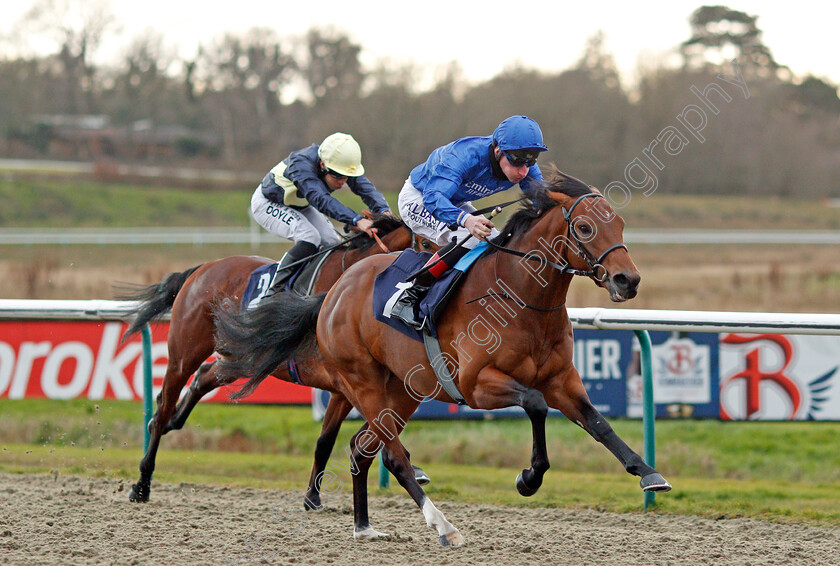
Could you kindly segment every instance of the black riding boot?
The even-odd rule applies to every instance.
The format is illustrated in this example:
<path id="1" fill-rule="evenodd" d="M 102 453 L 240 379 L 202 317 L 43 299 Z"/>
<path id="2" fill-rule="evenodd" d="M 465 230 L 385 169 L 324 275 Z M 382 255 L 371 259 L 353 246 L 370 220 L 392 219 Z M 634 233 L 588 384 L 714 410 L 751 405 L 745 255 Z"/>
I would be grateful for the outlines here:
<path id="1" fill-rule="evenodd" d="M 288 268 L 288 266 L 314 254 L 317 250 L 317 246 L 309 242 L 302 241 L 297 243 L 281 258 L 273 283 L 264 296 L 264 298 L 269 297 L 278 292 L 284 292 L 286 284 L 291 277 L 299 270 L 300 264 Z"/>

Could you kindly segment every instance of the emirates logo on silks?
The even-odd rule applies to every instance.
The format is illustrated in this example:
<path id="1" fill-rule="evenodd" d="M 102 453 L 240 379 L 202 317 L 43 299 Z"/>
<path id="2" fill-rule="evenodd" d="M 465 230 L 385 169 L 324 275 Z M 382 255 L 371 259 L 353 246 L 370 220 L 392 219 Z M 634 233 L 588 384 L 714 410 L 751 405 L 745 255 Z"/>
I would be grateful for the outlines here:
<path id="1" fill-rule="evenodd" d="M 721 401 L 720 412 L 722 420 L 812 420 L 820 418 L 823 410 L 833 410 L 832 391 L 839 366 L 819 364 L 806 352 L 797 352 L 797 346 L 803 351 L 806 345 L 797 343 L 793 337 L 778 335 L 747 335 L 729 334 L 721 339 L 722 353 L 724 344 L 736 347 L 737 365 L 727 375 L 722 370 L 720 383 Z M 794 368 L 795 361 L 810 361 Z"/>

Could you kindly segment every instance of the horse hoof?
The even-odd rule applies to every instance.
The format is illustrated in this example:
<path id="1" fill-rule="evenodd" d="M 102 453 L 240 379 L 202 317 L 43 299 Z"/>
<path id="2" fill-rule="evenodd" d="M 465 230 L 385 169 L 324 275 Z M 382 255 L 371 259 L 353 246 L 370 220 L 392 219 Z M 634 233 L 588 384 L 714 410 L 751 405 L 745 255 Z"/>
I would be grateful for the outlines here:
<path id="1" fill-rule="evenodd" d="M 532 488 L 526 485 L 523 476 L 524 471 L 519 473 L 516 479 L 516 487 L 521 496 L 528 497 L 533 496 L 537 492 L 539 488 Z"/>
<path id="2" fill-rule="evenodd" d="M 354 539 L 359 540 L 373 540 L 385 538 L 389 538 L 387 534 L 377 531 L 369 526 L 363 529 L 354 528 Z"/>
<path id="3" fill-rule="evenodd" d="M 139 484 L 134 484 L 131 489 L 129 493 L 129 501 L 132 502 L 145 503 L 149 501 L 149 488 L 144 488 L 138 485 Z"/>
<path id="4" fill-rule="evenodd" d="M 319 498 L 315 499 L 311 499 L 308 496 L 304 498 L 304 506 L 305 510 L 310 511 L 320 511 L 324 509 L 324 505 L 321 502 Z"/>
<path id="5" fill-rule="evenodd" d="M 414 471 L 415 479 L 420 486 L 424 486 L 430 484 L 431 480 L 429 477 L 420 467 L 412 465 L 413 471 Z"/>
<path id="6" fill-rule="evenodd" d="M 667 492 L 673 488 L 669 483 L 661 474 L 654 472 L 642 478 L 640 482 L 640 485 L 645 492 Z"/>
<path id="7" fill-rule="evenodd" d="M 440 535 L 439 539 L 442 546 L 447 547 L 459 548 L 465 543 L 463 536 L 456 530 L 452 532 L 445 535 Z"/>

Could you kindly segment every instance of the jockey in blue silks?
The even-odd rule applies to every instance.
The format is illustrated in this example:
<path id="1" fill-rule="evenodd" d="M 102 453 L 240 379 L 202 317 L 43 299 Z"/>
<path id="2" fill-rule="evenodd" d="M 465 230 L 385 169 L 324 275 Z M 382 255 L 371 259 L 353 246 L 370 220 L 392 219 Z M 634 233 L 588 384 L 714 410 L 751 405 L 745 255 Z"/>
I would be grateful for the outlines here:
<path id="1" fill-rule="evenodd" d="M 506 190 L 517 184 L 526 192 L 540 184 L 542 176 L 536 162 L 540 152 L 547 151 L 539 125 L 527 116 L 515 115 L 502 121 L 491 136 L 462 138 L 434 150 L 426 161 L 412 170 L 399 195 L 398 205 L 401 218 L 413 232 L 444 247 L 429 260 L 427 266 L 446 254 L 444 259 L 414 279 L 414 285 L 405 291 L 391 311 L 392 316 L 419 330 L 423 321 L 419 319 L 417 307 L 432 283 L 482 240 L 499 235 L 491 220 L 481 215 L 473 215 L 472 201 Z M 457 241 L 464 243 L 456 248 Z M 467 239 L 471 235 L 477 239 Z"/>

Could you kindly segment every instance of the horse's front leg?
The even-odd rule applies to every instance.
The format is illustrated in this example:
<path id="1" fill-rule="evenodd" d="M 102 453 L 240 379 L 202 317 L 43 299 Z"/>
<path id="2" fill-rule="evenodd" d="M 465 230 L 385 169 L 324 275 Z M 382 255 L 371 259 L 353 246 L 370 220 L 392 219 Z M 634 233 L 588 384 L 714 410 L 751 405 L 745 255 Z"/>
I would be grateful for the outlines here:
<path id="1" fill-rule="evenodd" d="M 550 407 L 558 409 L 570 420 L 583 428 L 596 440 L 604 445 L 621 463 L 627 472 L 641 478 L 640 485 L 644 491 L 661 492 L 671 491 L 672 487 L 662 475 L 649 465 L 618 436 L 604 417 L 591 403 L 576 370 L 568 376 L 564 386 L 555 388 L 545 395 Z"/>
<path id="2" fill-rule="evenodd" d="M 548 407 L 543 395 L 534 389 L 525 388 L 519 397 L 519 404 L 525 411 L 531 421 L 533 446 L 532 448 L 531 467 L 522 471 L 516 478 L 516 487 L 520 494 L 527 497 L 535 494 L 542 484 L 544 475 L 550 466 L 547 453 L 546 442 L 545 424 Z"/>
<path id="3" fill-rule="evenodd" d="M 541 392 L 516 382 L 513 378 L 493 368 L 485 368 L 479 372 L 477 384 L 472 392 L 473 402 L 477 408 L 492 409 L 519 406 L 524 409 L 531 422 L 532 428 L 532 445 L 531 467 L 523 470 L 516 478 L 516 488 L 520 494 L 527 497 L 535 494 L 542 485 L 544 475 L 550 466 L 546 445 L 545 425 L 548 408 L 545 398 Z"/>

